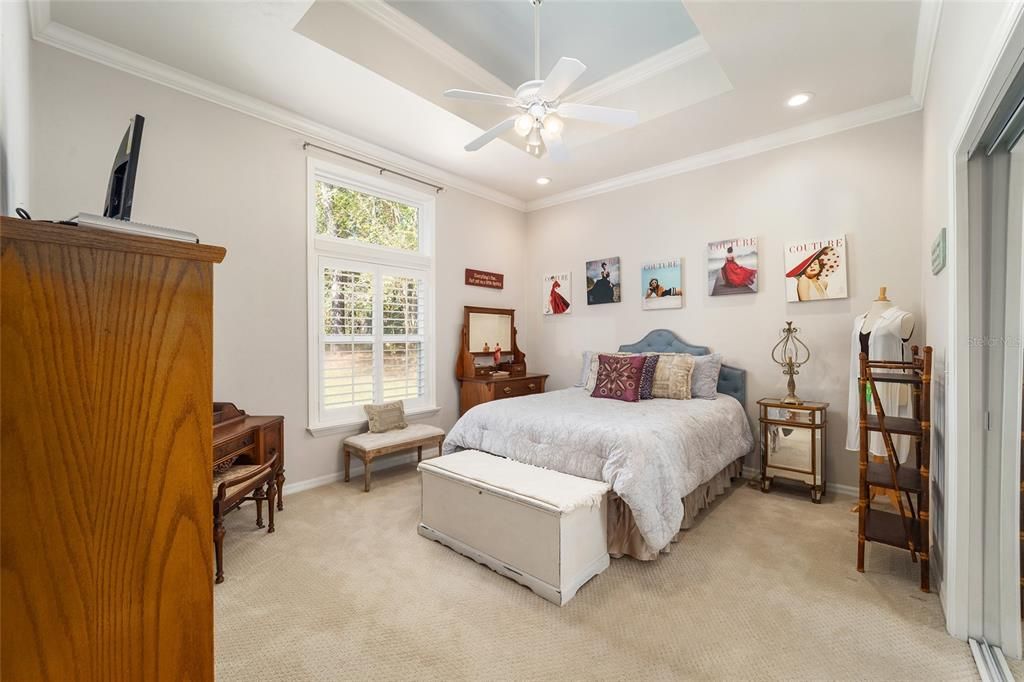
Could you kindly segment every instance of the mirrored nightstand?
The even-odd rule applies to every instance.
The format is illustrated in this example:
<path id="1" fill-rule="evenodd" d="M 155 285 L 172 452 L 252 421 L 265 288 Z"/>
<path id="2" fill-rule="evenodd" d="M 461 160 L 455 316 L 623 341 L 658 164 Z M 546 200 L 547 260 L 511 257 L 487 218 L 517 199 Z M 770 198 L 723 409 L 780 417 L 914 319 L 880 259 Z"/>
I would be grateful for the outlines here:
<path id="1" fill-rule="evenodd" d="M 804 483 L 809 486 L 812 502 L 819 503 L 826 490 L 827 413 L 828 403 L 805 401 L 799 404 L 784 403 L 781 399 L 763 398 L 758 403 L 760 410 L 761 474 L 760 485 L 762 492 L 769 492 L 774 476 Z"/>

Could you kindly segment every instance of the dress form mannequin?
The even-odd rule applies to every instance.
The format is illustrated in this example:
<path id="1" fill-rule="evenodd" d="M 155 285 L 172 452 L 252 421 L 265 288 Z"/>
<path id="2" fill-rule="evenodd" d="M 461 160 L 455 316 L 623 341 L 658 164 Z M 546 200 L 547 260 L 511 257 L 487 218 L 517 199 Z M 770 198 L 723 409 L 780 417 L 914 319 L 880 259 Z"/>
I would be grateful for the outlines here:
<path id="1" fill-rule="evenodd" d="M 880 287 L 878 298 L 874 301 L 868 311 L 863 323 L 861 331 L 865 332 L 873 328 L 876 323 L 883 313 L 891 308 L 895 307 L 893 303 L 887 297 L 887 287 Z M 903 317 L 901 324 L 901 336 L 904 341 L 909 340 L 914 328 L 915 322 L 912 314 L 908 313 Z"/>
<path id="2" fill-rule="evenodd" d="M 847 450 L 859 450 L 859 398 L 858 394 L 859 354 L 865 350 L 871 360 L 903 360 L 905 344 L 914 332 L 915 321 L 912 314 L 896 307 L 886 295 L 886 287 L 880 287 L 878 298 L 874 301 L 868 311 L 855 319 L 851 344 L 851 370 L 848 409 L 848 423 Z M 891 384 L 878 384 L 878 396 L 888 416 L 910 416 L 910 393 L 907 386 Z M 872 434 L 869 440 L 869 453 L 877 462 L 886 456 L 886 452 L 880 434 Z M 900 463 L 904 462 L 908 456 L 910 443 L 908 436 L 894 436 L 894 444 Z M 875 414 L 874 402 L 869 399 L 868 414 Z M 886 491 L 889 495 L 895 505 L 895 491 Z M 872 500 L 877 492 L 873 487 L 871 493 Z"/>

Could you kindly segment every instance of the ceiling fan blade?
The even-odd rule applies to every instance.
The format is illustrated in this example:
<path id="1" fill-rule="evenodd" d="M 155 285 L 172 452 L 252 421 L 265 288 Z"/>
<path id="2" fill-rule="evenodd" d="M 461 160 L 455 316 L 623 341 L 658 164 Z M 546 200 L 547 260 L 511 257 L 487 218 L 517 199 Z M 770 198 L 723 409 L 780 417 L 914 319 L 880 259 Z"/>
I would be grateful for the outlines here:
<path id="1" fill-rule="evenodd" d="M 518 102 L 515 98 L 506 96 L 480 92 L 457 89 L 449 89 L 444 92 L 444 96 L 451 98 L 488 102 L 508 106 L 517 106 Z"/>
<path id="2" fill-rule="evenodd" d="M 503 133 L 513 128 L 515 120 L 515 116 L 505 120 L 490 129 L 479 137 L 475 139 L 465 146 L 465 151 L 476 151 Z"/>
<path id="3" fill-rule="evenodd" d="M 541 129 L 541 135 L 546 149 L 552 160 L 560 162 L 568 160 L 568 151 L 560 134 L 552 133 Z"/>
<path id="4" fill-rule="evenodd" d="M 583 63 L 576 59 L 563 57 L 558 62 L 541 85 L 536 94 L 538 98 L 546 102 L 556 101 L 587 68 Z"/>
<path id="5" fill-rule="evenodd" d="M 564 103 L 557 108 L 557 114 L 565 118 L 575 119 L 626 127 L 631 127 L 638 124 L 638 115 L 636 111 L 591 105 Z"/>

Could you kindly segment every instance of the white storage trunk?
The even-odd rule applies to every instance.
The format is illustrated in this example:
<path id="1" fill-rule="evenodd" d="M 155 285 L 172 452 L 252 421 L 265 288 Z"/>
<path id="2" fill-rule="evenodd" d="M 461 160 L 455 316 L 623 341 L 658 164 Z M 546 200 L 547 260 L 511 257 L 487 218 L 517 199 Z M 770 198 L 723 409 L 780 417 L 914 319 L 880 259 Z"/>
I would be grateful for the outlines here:
<path id="1" fill-rule="evenodd" d="M 606 503 L 607 484 L 523 464 L 477 451 L 464 451 L 422 462 L 422 501 L 420 534 L 445 545 L 528 587 L 554 604 L 565 605 L 582 585 L 608 567 Z"/>

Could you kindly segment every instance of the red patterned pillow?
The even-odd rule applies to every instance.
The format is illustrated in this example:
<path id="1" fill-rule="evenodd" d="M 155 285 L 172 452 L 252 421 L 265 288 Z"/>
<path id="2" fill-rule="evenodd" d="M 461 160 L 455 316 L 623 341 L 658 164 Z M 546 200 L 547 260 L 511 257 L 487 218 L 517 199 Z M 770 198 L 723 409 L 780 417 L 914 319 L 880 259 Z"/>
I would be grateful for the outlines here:
<path id="1" fill-rule="evenodd" d="M 640 389 L 642 372 L 646 357 L 639 355 L 622 356 L 600 355 L 598 372 L 596 384 L 592 393 L 592 397 L 613 399 L 631 402 L 639 401 Z"/>

